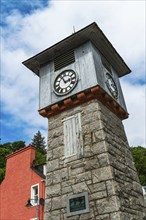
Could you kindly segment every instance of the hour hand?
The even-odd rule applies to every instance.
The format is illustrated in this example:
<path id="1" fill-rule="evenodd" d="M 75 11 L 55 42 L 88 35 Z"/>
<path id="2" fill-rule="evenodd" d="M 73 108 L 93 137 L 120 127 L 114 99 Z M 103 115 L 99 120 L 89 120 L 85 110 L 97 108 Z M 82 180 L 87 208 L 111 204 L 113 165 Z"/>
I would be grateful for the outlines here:
<path id="1" fill-rule="evenodd" d="M 68 80 L 64 80 L 65 83 L 70 82 L 70 78 L 66 79 Z"/>
<path id="2" fill-rule="evenodd" d="M 64 83 L 66 83 L 65 79 L 63 78 L 62 78 Z"/>
<path id="3" fill-rule="evenodd" d="M 64 77 L 63 80 L 64 83 L 70 82 L 70 78 L 65 79 Z"/>
<path id="4" fill-rule="evenodd" d="M 65 84 L 66 82 L 66 81 L 64 77 L 60 78 L 62 79 Z"/>

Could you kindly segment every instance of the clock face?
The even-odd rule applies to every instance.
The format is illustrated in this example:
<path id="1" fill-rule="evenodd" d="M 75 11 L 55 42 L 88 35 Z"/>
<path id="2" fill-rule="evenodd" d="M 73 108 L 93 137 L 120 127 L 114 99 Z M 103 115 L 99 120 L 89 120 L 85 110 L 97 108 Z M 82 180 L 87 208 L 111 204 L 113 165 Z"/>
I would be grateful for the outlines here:
<path id="1" fill-rule="evenodd" d="M 62 72 L 56 77 L 56 78 L 54 82 L 54 91 L 57 95 L 62 96 L 67 94 L 72 91 L 75 87 L 78 81 L 78 78 L 76 73 L 72 70 L 66 70 Z"/>
<path id="2" fill-rule="evenodd" d="M 112 76 L 110 76 L 112 75 L 107 72 L 106 75 L 106 82 L 105 82 L 108 89 L 113 97 L 116 99 L 118 98 L 118 90 L 115 82 Z"/>

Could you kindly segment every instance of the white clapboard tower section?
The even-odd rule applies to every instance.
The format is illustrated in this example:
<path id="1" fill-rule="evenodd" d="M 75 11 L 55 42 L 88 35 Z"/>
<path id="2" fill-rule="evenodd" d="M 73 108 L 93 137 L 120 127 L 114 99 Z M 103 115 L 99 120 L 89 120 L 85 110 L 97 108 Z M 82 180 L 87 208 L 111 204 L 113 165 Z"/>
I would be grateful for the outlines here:
<path id="1" fill-rule="evenodd" d="M 130 152 L 122 121 L 128 117 L 127 111 L 120 84 L 119 78 L 131 72 L 129 68 L 97 25 L 93 23 L 38 54 L 22 63 L 40 77 L 39 114 L 48 119 L 49 124 L 48 130 L 47 170 L 46 181 L 45 220 L 63 220 L 67 219 L 84 220 L 94 219 L 99 220 L 145 220 L 144 207 L 144 203 L 141 185 L 140 185 Z"/>

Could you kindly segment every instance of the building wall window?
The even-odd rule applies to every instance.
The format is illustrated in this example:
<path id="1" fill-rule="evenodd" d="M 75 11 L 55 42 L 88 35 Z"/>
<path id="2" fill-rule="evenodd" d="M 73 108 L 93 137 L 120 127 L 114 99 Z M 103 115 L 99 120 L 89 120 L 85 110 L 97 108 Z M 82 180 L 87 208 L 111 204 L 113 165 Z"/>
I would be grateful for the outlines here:
<path id="1" fill-rule="evenodd" d="M 146 186 L 144 186 L 142 187 L 143 191 L 143 193 L 145 204 L 146 202 Z"/>
<path id="2" fill-rule="evenodd" d="M 39 192 L 39 184 L 35 184 L 37 185 L 32 185 L 31 188 L 31 202 L 33 206 L 34 204 L 34 206 L 38 204 Z"/>
<path id="3" fill-rule="evenodd" d="M 144 193 L 146 196 L 146 186 L 143 186 Z"/>
<path id="4" fill-rule="evenodd" d="M 74 115 L 64 119 L 63 121 L 64 133 L 64 151 L 65 157 L 70 157 L 76 155 L 78 155 L 80 157 L 83 153 L 83 144 L 82 139 L 81 122 L 81 113 L 76 113 L 78 114 L 74 114 Z"/>

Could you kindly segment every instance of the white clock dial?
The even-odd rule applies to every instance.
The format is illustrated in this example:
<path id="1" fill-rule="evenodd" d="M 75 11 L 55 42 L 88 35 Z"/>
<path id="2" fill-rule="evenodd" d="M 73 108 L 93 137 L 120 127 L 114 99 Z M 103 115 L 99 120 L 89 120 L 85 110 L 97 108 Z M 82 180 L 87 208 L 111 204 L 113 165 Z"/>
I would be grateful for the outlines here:
<path id="1" fill-rule="evenodd" d="M 115 82 L 113 78 L 110 73 L 107 72 L 106 75 L 106 82 L 105 80 L 106 85 L 112 96 L 116 99 L 118 98 L 118 90 Z"/>
<path id="2" fill-rule="evenodd" d="M 72 91 L 75 87 L 78 81 L 78 78 L 76 73 L 72 70 L 66 70 L 62 72 L 56 77 L 56 78 L 54 82 L 54 92 L 58 95 L 63 96 L 61 95 L 65 95 Z"/>

